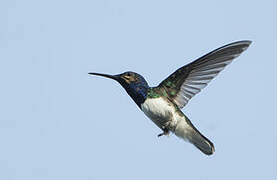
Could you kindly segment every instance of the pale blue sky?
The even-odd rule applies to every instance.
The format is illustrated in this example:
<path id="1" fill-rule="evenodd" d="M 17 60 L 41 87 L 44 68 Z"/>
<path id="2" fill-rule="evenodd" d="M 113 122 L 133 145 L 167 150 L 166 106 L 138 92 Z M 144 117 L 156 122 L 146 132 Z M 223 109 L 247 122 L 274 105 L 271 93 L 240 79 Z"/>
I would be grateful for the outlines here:
<path id="1" fill-rule="evenodd" d="M 82 0 L 60 1 L 11 0 L 0 2 L 0 99 L 0 180 L 33 180 L 118 179 L 122 180 L 129 179 L 139 180 L 146 179 L 210 179 L 217 180 L 252 179 L 276 179 L 277 144 L 276 91 L 276 61 L 277 5 L 275 1 L 182 1 L 167 1 L 163 0 L 149 1 L 106 0 L 96 1 Z M 192 121 L 215 145 L 215 154 L 207 157 L 190 144 L 186 143 L 174 136 L 157 138 L 157 134 L 161 132 L 138 108 L 120 85 L 110 80 L 87 76 L 89 71 L 115 74 L 130 70 L 141 73 L 152 86 L 156 85 L 173 71 L 212 50 L 233 41 L 246 39 L 253 41 L 251 47 L 230 65 L 199 94 L 192 99 L 183 111 Z"/>

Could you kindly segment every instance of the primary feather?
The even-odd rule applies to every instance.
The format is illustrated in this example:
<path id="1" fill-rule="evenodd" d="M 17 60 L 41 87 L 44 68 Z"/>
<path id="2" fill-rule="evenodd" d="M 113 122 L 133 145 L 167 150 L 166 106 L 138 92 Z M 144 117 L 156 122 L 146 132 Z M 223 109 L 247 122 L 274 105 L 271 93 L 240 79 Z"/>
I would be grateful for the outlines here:
<path id="1" fill-rule="evenodd" d="M 221 71 L 237 57 L 244 51 L 246 50 L 251 43 L 251 41 L 238 41 L 240 42 L 235 42 L 222 47 L 215 50 L 184 66 L 180 68 L 159 84 L 159 88 L 160 87 L 165 89 L 169 97 L 179 108 L 183 108 L 193 96 L 200 92 L 212 79 L 218 75 L 220 71 Z"/>

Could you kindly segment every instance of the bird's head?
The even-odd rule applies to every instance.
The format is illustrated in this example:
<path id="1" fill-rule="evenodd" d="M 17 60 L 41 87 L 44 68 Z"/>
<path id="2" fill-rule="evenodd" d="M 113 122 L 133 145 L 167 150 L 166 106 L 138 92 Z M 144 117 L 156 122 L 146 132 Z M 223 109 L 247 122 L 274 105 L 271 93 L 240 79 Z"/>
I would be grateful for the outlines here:
<path id="1" fill-rule="evenodd" d="M 143 103 L 147 96 L 147 91 L 149 87 L 148 84 L 144 78 L 139 74 L 134 72 L 128 71 L 121 74 L 113 75 L 98 73 L 90 73 L 88 74 L 93 75 L 100 76 L 112 79 L 116 81 L 121 84 L 121 85 L 127 92 L 138 105 L 140 108 L 140 104 Z"/>

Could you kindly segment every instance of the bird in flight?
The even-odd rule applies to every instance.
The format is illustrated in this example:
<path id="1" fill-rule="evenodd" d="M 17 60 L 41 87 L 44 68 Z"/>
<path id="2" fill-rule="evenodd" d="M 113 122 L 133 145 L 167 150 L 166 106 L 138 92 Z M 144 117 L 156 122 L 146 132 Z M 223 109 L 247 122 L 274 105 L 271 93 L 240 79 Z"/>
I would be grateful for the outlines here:
<path id="1" fill-rule="evenodd" d="M 90 75 L 94 75 L 101 76 L 115 80 L 123 87 L 139 107 L 162 131 L 158 136 L 168 135 L 171 132 L 177 136 L 193 144 L 201 151 L 207 155 L 213 154 L 215 150 L 213 143 L 196 129 L 189 119 L 181 110 L 193 96 L 200 92 L 203 88 L 229 64 L 244 51 L 248 48 L 252 41 L 239 41 L 224 46 L 217 49 L 180 68 L 170 75 L 157 86 L 155 87 L 150 87 L 144 77 L 134 72 L 129 71 L 116 75 L 111 75 L 91 72 Z"/>

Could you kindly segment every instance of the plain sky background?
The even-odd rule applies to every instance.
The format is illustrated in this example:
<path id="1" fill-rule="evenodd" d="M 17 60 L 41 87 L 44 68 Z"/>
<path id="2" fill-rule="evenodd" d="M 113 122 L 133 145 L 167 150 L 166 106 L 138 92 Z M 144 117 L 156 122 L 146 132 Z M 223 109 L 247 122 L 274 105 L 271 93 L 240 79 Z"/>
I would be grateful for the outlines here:
<path id="1" fill-rule="evenodd" d="M 0 4 L 0 110 L 0 180 L 65 180 L 132 179 L 136 180 L 149 179 L 210 179 L 217 180 L 252 179 L 276 179 L 277 124 L 276 109 L 276 64 L 277 1 L 243 1 L 239 0 L 221 1 L 142 0 L 138 1 L 86 0 L 70 1 L 2 0 Z M 173 136 L 157 138 L 157 134 L 161 132 L 140 110 L 119 84 L 107 79 L 89 76 L 87 72 L 99 72 L 116 74 L 129 70 L 141 73 L 152 86 L 156 85 L 179 67 L 225 44 L 244 39 L 254 41 L 249 49 L 238 58 L 213 80 L 202 92 L 195 96 L 183 110 L 199 130 L 215 144 L 215 155 L 206 156 L 193 146 Z"/>

